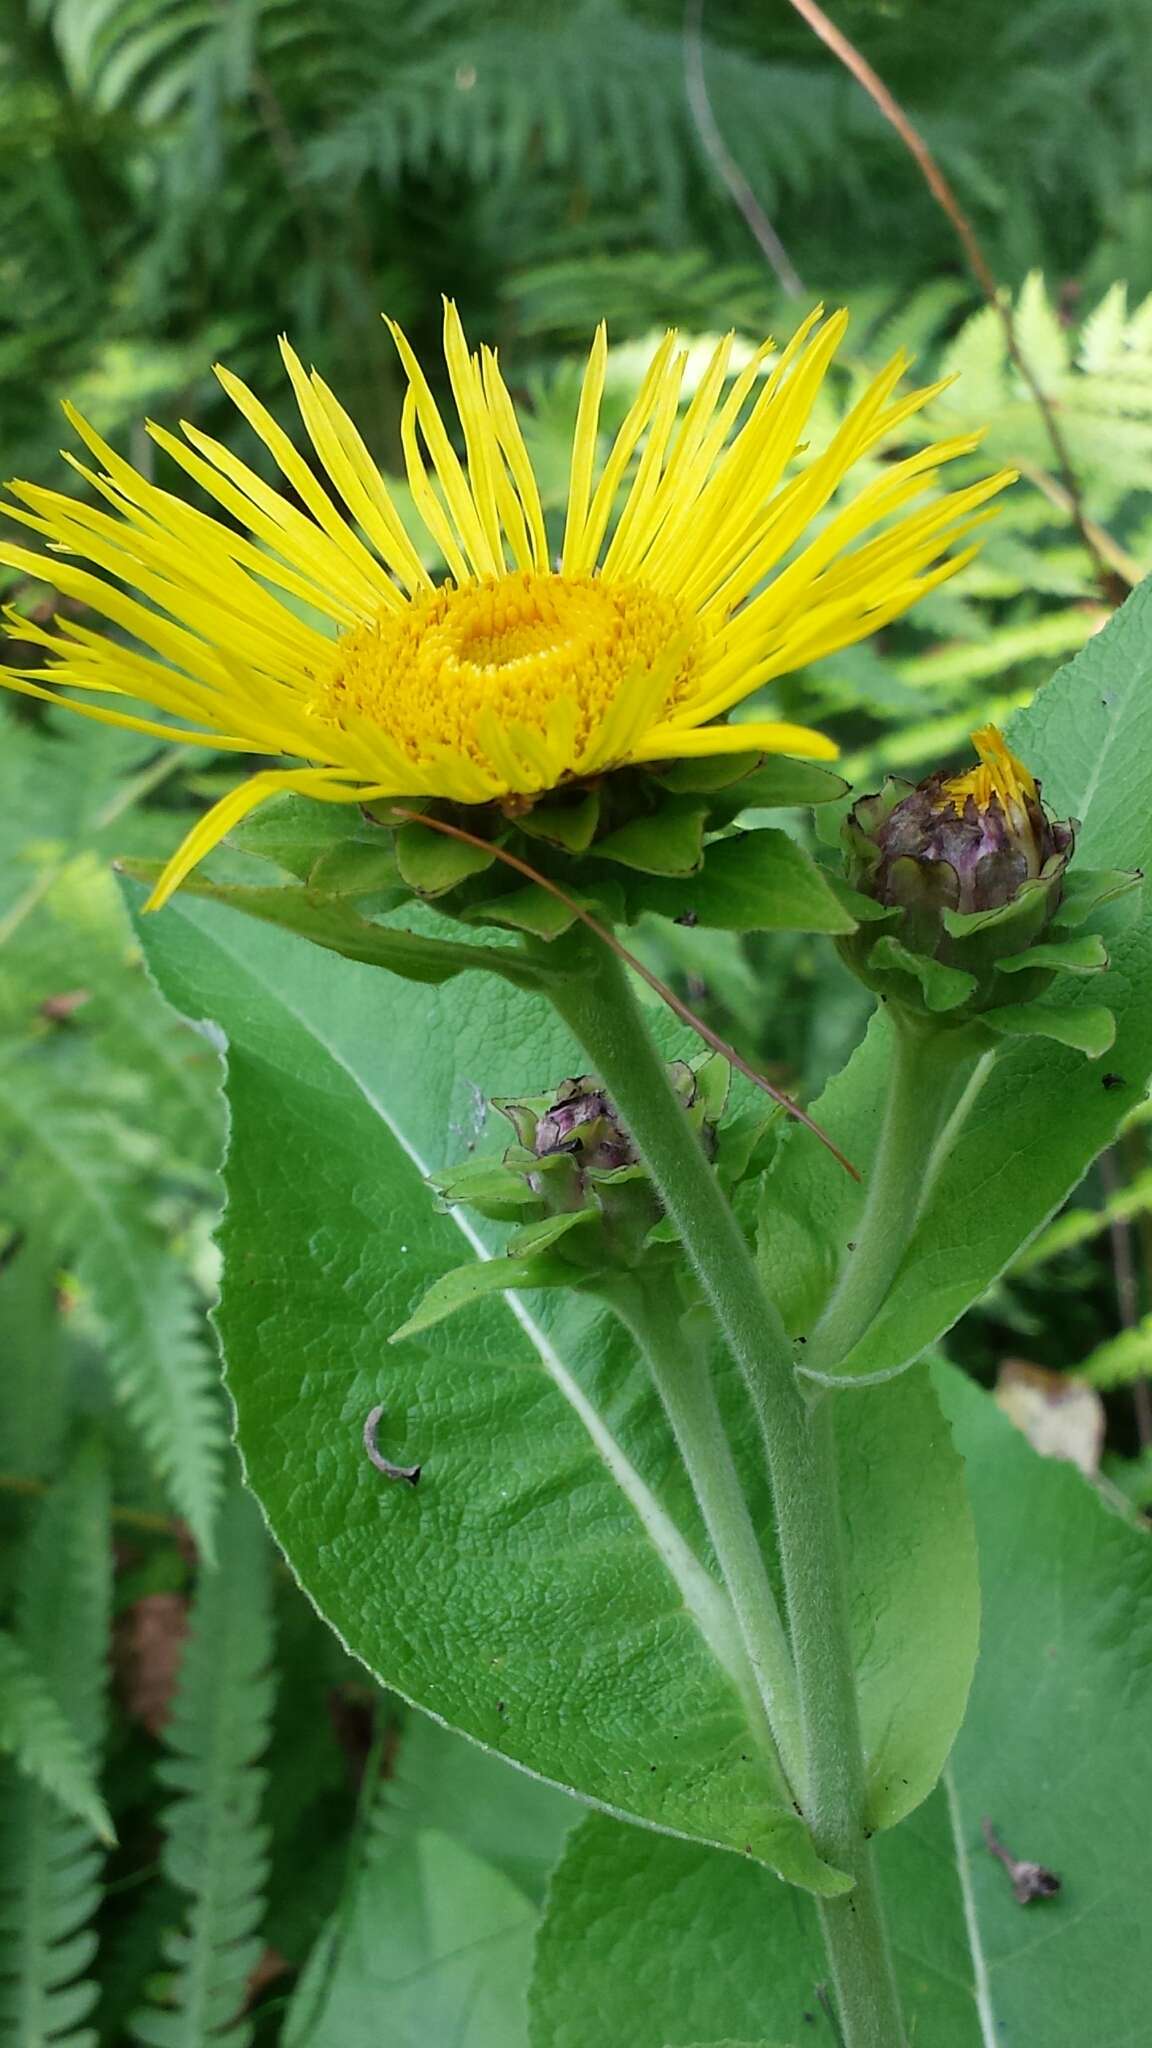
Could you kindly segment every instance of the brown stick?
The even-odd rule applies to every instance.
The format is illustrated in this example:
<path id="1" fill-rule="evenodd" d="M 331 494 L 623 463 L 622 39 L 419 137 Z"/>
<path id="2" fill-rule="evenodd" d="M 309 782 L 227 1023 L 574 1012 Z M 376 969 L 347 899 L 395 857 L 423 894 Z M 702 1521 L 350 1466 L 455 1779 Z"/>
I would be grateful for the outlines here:
<path id="1" fill-rule="evenodd" d="M 1105 552 L 1096 538 L 1100 531 L 1085 515 L 1080 485 L 1056 411 L 1020 348 L 1010 301 L 1002 294 L 981 244 L 954 191 L 925 140 L 873 67 L 813 0 L 789 0 L 794 9 L 864 89 L 885 119 L 891 124 L 917 164 L 930 191 L 956 231 L 973 274 L 985 298 L 1000 319 L 1009 355 L 1030 393 L 1043 420 L 1053 451 L 1057 470 L 1067 496 L 1068 509 L 1085 548 L 1096 565 L 1097 582 L 1110 603 L 1119 604 L 1126 595 L 1128 579 L 1117 563 L 1115 545 Z"/>
<path id="2" fill-rule="evenodd" d="M 614 933 L 567 895 L 563 889 L 520 857 L 446 821 L 389 804 L 389 815 L 408 823 L 420 824 L 492 855 L 552 895 L 652 988 L 683 1022 L 758 1088 L 770 1096 L 788 1115 L 810 1130 L 854 1179 L 860 1181 L 860 1173 L 821 1128 L 798 1104 L 768 1081 L 688 1007 L 677 995 L 618 940 Z"/>

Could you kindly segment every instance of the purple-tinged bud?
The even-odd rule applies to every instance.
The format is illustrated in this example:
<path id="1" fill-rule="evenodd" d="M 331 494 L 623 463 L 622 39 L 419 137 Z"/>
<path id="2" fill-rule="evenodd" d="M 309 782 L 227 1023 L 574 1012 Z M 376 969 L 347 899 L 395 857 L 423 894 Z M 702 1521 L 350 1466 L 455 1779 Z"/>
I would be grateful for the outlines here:
<path id="1" fill-rule="evenodd" d="M 968 773 L 948 778 L 939 772 L 893 802 L 893 786 L 879 796 L 862 799 L 851 816 L 870 844 L 869 872 L 856 883 L 882 904 L 910 906 L 922 902 L 965 913 L 997 909 L 1013 900 L 1021 886 L 1066 863 L 1074 844 L 1074 826 L 1051 820 L 1042 803 L 1038 783 L 1008 748 L 994 725 L 972 734 L 981 765 Z"/>
<path id="2" fill-rule="evenodd" d="M 638 1155 L 629 1136 L 622 1127 L 610 1099 L 593 1077 L 585 1076 L 568 1079 L 559 1086 L 554 1100 L 538 1119 L 529 1147 L 541 1158 L 563 1152 L 577 1157 L 584 1168 L 608 1171 L 636 1163 Z"/>
<path id="3" fill-rule="evenodd" d="M 895 781 L 855 804 L 841 828 L 849 890 L 844 898 L 857 920 L 857 930 L 836 942 L 841 955 L 856 974 L 900 1015 L 952 1031 L 979 1022 L 985 1035 L 1047 1035 L 1096 1053 L 1108 1042 L 1113 1023 L 1106 1011 L 1037 1005 L 1060 971 L 1080 976 L 1104 969 L 1108 958 L 1101 937 L 1082 928 L 1092 910 L 1133 885 L 1136 875 L 1068 873 L 1077 826 L 1051 818 L 1042 801 L 1040 786 L 992 725 L 972 735 L 980 765 L 961 775 L 934 774 L 914 788 Z"/>

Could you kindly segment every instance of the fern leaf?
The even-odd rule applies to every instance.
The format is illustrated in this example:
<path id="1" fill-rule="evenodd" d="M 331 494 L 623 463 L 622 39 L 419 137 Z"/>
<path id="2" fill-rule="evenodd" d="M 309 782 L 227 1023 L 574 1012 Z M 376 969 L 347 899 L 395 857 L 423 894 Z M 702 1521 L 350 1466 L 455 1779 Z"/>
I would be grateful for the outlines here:
<path id="1" fill-rule="evenodd" d="M 1090 375 L 1107 372 L 1121 356 L 1128 322 L 1127 285 L 1117 281 L 1083 322 L 1079 338 L 1078 359 L 1083 370 Z"/>
<path id="2" fill-rule="evenodd" d="M 1078 1374 L 1096 1388 L 1106 1390 L 1152 1376 L 1152 1315 L 1146 1315 L 1133 1327 L 1122 1331 L 1115 1337 L 1098 1346 L 1077 1369 Z"/>
<path id="3" fill-rule="evenodd" d="M 64 1810 L 56 1796 L 6 1763 L 0 1771 L 0 2038 L 20 2044 L 54 2044 L 54 2048 L 93 2048 L 97 2035 L 80 2025 L 97 1998 L 96 1985 L 84 1975 L 97 1945 L 90 1923 L 100 1900 L 100 1855 L 88 1824 Z M 66 1724 L 90 1777 L 104 1737 L 106 1662 L 110 1617 L 109 1498 L 102 1450 L 90 1443 L 73 1459 L 58 1487 L 47 1497 L 38 1516 L 21 1573 L 17 1614 L 17 1640 L 56 1713 Z"/>
<path id="4" fill-rule="evenodd" d="M 1046 392 L 1057 388 L 1068 372 L 1069 364 L 1068 337 L 1048 298 L 1042 275 L 1034 270 L 1028 276 L 1018 298 L 1015 314 L 1015 326 L 1019 345 L 1030 368 Z"/>
<path id="5" fill-rule="evenodd" d="M 4 1461 L 7 1468 L 21 1477 L 47 1479 L 59 1472 L 61 1446 L 65 1430 L 69 1389 L 64 1324 L 58 1309 L 58 1264 L 50 1246 L 26 1239 L 0 1262 L 0 1355 L 4 1361 Z"/>
<path id="6" fill-rule="evenodd" d="M 225 1441 L 215 1367 L 202 1334 L 200 1315 L 190 1280 L 149 1218 L 138 1184 L 139 1139 L 109 1112 L 76 1104 L 58 1094 L 53 1063 L 26 1056 L 0 1067 L 0 1132 L 17 1152 L 19 1170 L 6 1190 L 6 1209 L 22 1226 L 39 1228 L 60 1254 L 74 1256 L 77 1275 L 106 1329 L 108 1369 L 158 1473 L 204 1552 L 210 1556 Z"/>
<path id="7" fill-rule="evenodd" d="M 12 1755 L 17 1767 L 54 1797 L 60 1805 L 110 1845 L 115 1840 L 112 1824 L 76 1734 L 18 1640 L 6 1631 L 0 1631 L 0 1749 Z"/>
<path id="8" fill-rule="evenodd" d="M 224 1500 L 220 1518 L 220 1563 L 201 1572 L 176 1700 L 165 1736 L 171 1752 L 158 1774 L 179 1796 L 167 1812 L 162 1865 L 166 1877 L 189 1899 L 184 1922 L 165 1936 L 166 2001 L 135 2014 L 132 2037 L 149 2048 L 200 2048 L 209 2039 L 223 2048 L 245 2048 L 252 2031 L 241 2015 L 248 1980 L 263 1949 L 260 1936 L 267 1871 L 267 1829 L 260 1816 L 266 1774 L 259 1762 L 268 1743 L 273 1699 L 271 1597 L 268 1543 L 255 1503 L 235 1484 Z"/>

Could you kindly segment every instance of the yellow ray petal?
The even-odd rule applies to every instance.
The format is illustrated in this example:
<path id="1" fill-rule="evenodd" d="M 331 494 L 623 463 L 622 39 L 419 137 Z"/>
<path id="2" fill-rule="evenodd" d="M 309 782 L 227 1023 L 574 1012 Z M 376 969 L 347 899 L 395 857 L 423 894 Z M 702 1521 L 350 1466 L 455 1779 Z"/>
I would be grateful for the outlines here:
<path id="1" fill-rule="evenodd" d="M 359 789 L 342 790 L 323 772 L 306 770 L 261 770 L 222 798 L 197 822 L 168 863 L 144 906 L 149 911 L 160 909 L 193 868 L 210 853 L 236 824 L 271 796 L 288 791 L 304 794 L 323 794 L 330 800 L 356 801 L 362 796 Z"/>
<path id="2" fill-rule="evenodd" d="M 678 758 L 694 758 L 715 754 L 764 752 L 785 753 L 801 758 L 834 759 L 839 755 L 839 747 L 825 735 L 809 728 L 782 721 L 750 721 L 734 725 L 710 725 L 680 728 L 669 725 L 651 727 L 637 742 L 630 757 L 635 763 Z"/>
<path id="3" fill-rule="evenodd" d="M 419 445 L 416 400 L 410 389 L 403 400 L 401 419 L 401 443 L 409 486 L 417 512 L 440 551 L 451 575 L 461 587 L 473 580 L 468 561 L 459 544 L 457 526 L 443 506 L 430 477 Z"/>
<path id="4" fill-rule="evenodd" d="M 512 476 L 532 541 L 532 566 L 539 572 L 546 572 L 549 566 L 548 543 L 538 487 L 512 401 L 500 373 L 495 351 L 484 348 L 481 353 L 483 378 L 498 440 Z"/>
<path id="5" fill-rule="evenodd" d="M 264 444 L 314 520 L 375 594 L 383 591 L 387 599 L 388 577 L 340 514 L 306 462 L 267 409 L 240 379 L 219 364 L 214 371 L 221 385 Z"/>
<path id="6" fill-rule="evenodd" d="M 352 428 L 330 392 L 309 376 L 285 337 L 280 338 L 280 349 L 297 401 L 301 418 L 319 458 L 353 518 L 361 526 L 385 565 L 402 579 L 410 590 L 428 585 L 429 580 L 403 528 L 380 477 L 357 435 L 350 447 L 347 431 L 341 433 L 339 424 Z M 393 594 L 396 607 L 403 602 L 398 591 Z"/>
<path id="7" fill-rule="evenodd" d="M 478 576 L 499 574 L 504 565 L 491 544 L 461 464 L 454 451 L 428 382 L 405 335 L 394 321 L 386 321 L 409 380 L 409 391 L 405 411 L 410 411 L 422 433 L 471 572 Z"/>
<path id="8" fill-rule="evenodd" d="M 597 327 L 581 387 L 571 455 L 567 511 L 561 554 L 561 568 L 564 573 L 573 573 L 577 560 L 587 560 L 584 538 L 596 458 L 599 423 L 607 363 L 607 331 L 602 321 Z"/>

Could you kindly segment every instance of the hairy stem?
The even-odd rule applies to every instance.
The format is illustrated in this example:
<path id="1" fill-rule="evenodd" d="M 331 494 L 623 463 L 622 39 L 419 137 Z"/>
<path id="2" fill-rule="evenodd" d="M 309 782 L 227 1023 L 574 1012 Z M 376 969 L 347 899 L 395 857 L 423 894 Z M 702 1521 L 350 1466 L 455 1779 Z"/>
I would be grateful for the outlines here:
<path id="1" fill-rule="evenodd" d="M 778 1312 L 763 1290 L 754 1256 L 674 1093 L 617 959 L 580 937 L 557 942 L 575 973 L 548 993 L 584 1049 L 640 1149 L 754 1400 L 767 1458 L 799 1699 L 805 1777 L 797 1792 L 819 1853 L 854 1880 L 851 1894 L 821 1903 L 821 1922 L 838 1993 L 845 2048 L 904 2048 L 905 2039 L 865 1827 L 865 1777 L 849 1634 L 830 1402 L 809 1409 L 799 1389 L 788 1339 Z"/>
<path id="2" fill-rule="evenodd" d="M 803 1762 L 795 1672 L 789 1642 L 726 1433 L 704 1347 L 686 1332 L 674 1288 L 663 1275 L 657 1283 L 624 1282 L 610 1290 L 607 1298 L 630 1331 L 646 1361 L 693 1488 L 734 1611 L 755 1685 L 783 1769 L 781 1790 L 786 1798 L 802 1780 Z"/>
<path id="3" fill-rule="evenodd" d="M 828 1373 L 838 1366 L 870 1327 L 889 1292 L 913 1231 L 936 1138 L 952 1098 L 958 1067 L 972 1063 L 975 1052 L 966 1033 L 926 1029 L 893 1013 L 891 1020 L 892 1057 L 887 1096 L 877 1151 L 868 1177 L 865 1204 L 848 1261 L 806 1348 L 803 1364 L 806 1374 Z"/>

